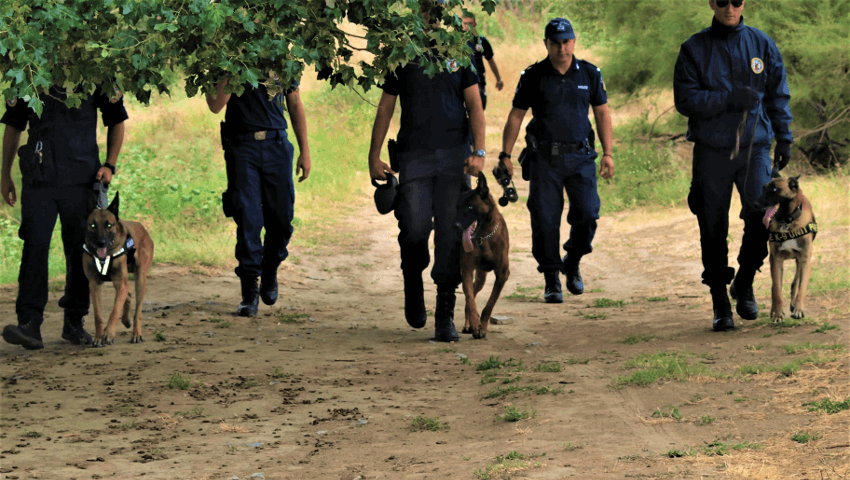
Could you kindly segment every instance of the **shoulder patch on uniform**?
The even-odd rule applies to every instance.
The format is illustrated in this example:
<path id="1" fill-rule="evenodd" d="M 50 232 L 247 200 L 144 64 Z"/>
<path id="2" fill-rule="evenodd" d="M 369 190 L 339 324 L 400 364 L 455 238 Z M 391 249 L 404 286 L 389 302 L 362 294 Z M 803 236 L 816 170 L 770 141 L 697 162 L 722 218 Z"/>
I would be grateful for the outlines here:
<path id="1" fill-rule="evenodd" d="M 759 58 L 758 57 L 754 57 L 751 61 L 751 67 L 752 71 L 756 74 L 758 74 L 762 73 L 764 69 L 764 65 L 763 61 Z"/>
<path id="2" fill-rule="evenodd" d="M 448 59 L 447 62 L 447 68 L 452 72 L 457 72 L 459 68 L 459 66 L 456 60 L 454 59 Z"/>
<path id="3" fill-rule="evenodd" d="M 13 107 L 17 104 L 18 98 L 19 97 L 16 96 L 9 98 L 6 102 L 9 107 Z"/>

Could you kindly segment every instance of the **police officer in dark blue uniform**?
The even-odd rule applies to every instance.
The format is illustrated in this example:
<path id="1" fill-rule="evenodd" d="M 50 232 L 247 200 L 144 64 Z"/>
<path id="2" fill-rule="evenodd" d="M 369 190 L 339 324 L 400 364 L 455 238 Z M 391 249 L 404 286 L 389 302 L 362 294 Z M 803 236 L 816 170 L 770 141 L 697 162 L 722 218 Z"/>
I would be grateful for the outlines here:
<path id="1" fill-rule="evenodd" d="M 790 94 L 782 57 L 774 42 L 760 30 L 744 25 L 742 14 L 744 0 L 710 0 L 714 15 L 711 27 L 694 35 L 682 44 L 674 71 L 674 92 L 676 109 L 689 118 L 687 138 L 694 143 L 693 176 L 688 202 L 699 223 L 704 270 L 701 279 L 710 288 L 714 313 L 713 330 L 723 331 L 735 328 L 725 286 L 732 282 L 730 293 L 737 299 L 736 310 L 743 319 L 754 320 L 758 315 L 758 307 L 753 295 L 752 285 L 755 273 L 767 255 L 767 231 L 761 223 L 762 212 L 754 203 L 771 177 L 770 147 L 772 138 L 776 137 L 775 159 L 777 171 L 785 167 L 790 158 L 790 146 L 793 139 L 790 127 L 792 117 L 789 107 Z M 728 264 L 728 216 L 733 186 L 737 187 L 742 203 L 740 218 L 744 220 L 744 230 L 738 258 L 738 274 Z"/>
<path id="2" fill-rule="evenodd" d="M 11 171 L 15 156 L 19 153 L 22 176 L 20 237 L 24 242 L 18 282 L 19 288 L 16 304 L 17 325 L 7 325 L 3 331 L 4 341 L 32 350 L 44 348 L 40 329 L 48 296 L 48 270 L 49 248 L 57 217 L 61 221 L 66 268 L 65 292 L 58 304 L 65 310 L 62 338 L 76 344 L 91 344 L 93 338 L 84 328 L 84 320 L 89 308 L 89 284 L 83 270 L 82 261 L 88 200 L 93 182 L 97 179 L 108 185 L 114 173 L 124 136 L 124 121 L 128 118 L 120 91 L 110 82 L 84 99 L 78 109 L 65 106 L 66 90 L 57 86 L 51 87 L 50 92 L 39 97 L 45 107 L 40 117 L 21 99 L 7 101 L 8 107 L 0 122 L 6 125 L 3 139 L 2 166 L 0 173 L 0 193 L 7 204 L 14 206 L 17 199 Z M 96 133 L 98 109 L 107 128 L 107 148 L 106 163 L 100 164 Z M 28 142 L 18 150 L 21 134 L 28 127 Z"/>
<path id="3" fill-rule="evenodd" d="M 555 18 L 546 25 L 544 43 L 548 52 L 547 58 L 529 67 L 522 73 L 503 135 L 503 150 L 499 155 L 513 175 L 511 154 L 527 109 L 532 108 L 533 118 L 527 128 L 527 155 L 522 165 L 524 178 L 526 168 L 530 168 L 528 208 L 531 216 L 532 236 L 532 253 L 545 279 L 545 303 L 563 303 L 559 272 L 567 276 L 567 288 L 574 295 L 582 294 L 584 289 L 579 267 L 581 257 L 591 252 L 601 204 L 597 190 L 595 136 L 587 114 L 592 107 L 603 150 L 599 171 L 602 177 L 608 179 L 614 175 L 614 162 L 612 156 L 612 125 L 607 104 L 607 96 L 600 70 L 592 64 L 574 57 L 576 38 L 572 25 L 565 18 Z M 571 227 L 569 240 L 563 246 L 567 255 L 560 257 L 560 227 L 564 204 L 564 189 L 569 200 L 567 220 Z"/>
<path id="4" fill-rule="evenodd" d="M 232 216 L 237 224 L 237 238 L 235 254 L 239 264 L 234 272 L 240 279 L 242 300 L 237 310 L 239 316 L 257 316 L 259 296 L 266 305 L 274 305 L 278 296 L 277 268 L 288 255 L 287 247 L 293 233 L 293 226 L 295 193 L 293 175 L 294 146 L 288 141 L 282 104 L 284 97 L 300 151 L 295 168 L 300 183 L 308 178 L 311 167 L 306 118 L 297 85 L 270 100 L 266 86 L 261 82 L 256 88 L 247 83 L 241 96 L 223 93 L 227 78 L 219 82 L 216 95 L 207 95 L 207 103 L 212 113 L 218 113 L 226 106 L 225 121 L 222 125 L 222 138 L 229 187 L 222 198 L 226 216 Z M 265 240 L 261 241 L 261 231 L 265 227 Z M 269 73 L 271 81 L 278 80 L 273 73 Z"/>
<path id="5" fill-rule="evenodd" d="M 477 74 L 479 82 L 479 93 L 481 97 L 482 104 L 482 108 L 486 110 L 487 103 L 486 84 L 486 69 L 484 63 L 486 59 L 496 79 L 496 90 L 502 91 L 504 84 L 494 58 L 494 53 L 491 45 L 487 38 L 482 35 L 470 40 L 467 44 L 473 52 L 471 60 Z M 463 17 L 464 27 L 466 30 L 469 26 L 476 27 L 478 22 L 473 18 L 468 17 Z"/>
<path id="6" fill-rule="evenodd" d="M 435 312 L 436 340 L 450 342 L 459 339 L 453 323 L 456 289 L 460 282 L 460 258 L 461 236 L 453 227 L 458 197 L 465 181 L 464 173 L 475 176 L 482 170 L 484 163 L 485 122 L 478 90 L 478 80 L 472 68 L 459 66 L 455 59 L 440 59 L 446 62 L 448 69 L 429 78 L 425 73 L 425 62 L 414 61 L 388 74 L 382 86 L 383 93 L 379 103 L 373 128 L 369 157 L 371 179 L 385 179 L 387 173 L 395 173 L 391 166 L 379 158 L 397 100 L 401 101 L 401 125 L 397 138 L 400 175 L 395 213 L 400 231 L 398 238 L 405 293 L 405 317 L 413 328 L 423 328 L 426 322 L 422 273 L 430 262 L 428 242 L 430 234 L 434 229 L 435 257 L 431 276 L 437 286 L 437 302 Z M 473 138 L 474 151 L 470 154 L 470 130 Z M 423 16 L 430 22 L 429 10 L 423 10 Z"/>

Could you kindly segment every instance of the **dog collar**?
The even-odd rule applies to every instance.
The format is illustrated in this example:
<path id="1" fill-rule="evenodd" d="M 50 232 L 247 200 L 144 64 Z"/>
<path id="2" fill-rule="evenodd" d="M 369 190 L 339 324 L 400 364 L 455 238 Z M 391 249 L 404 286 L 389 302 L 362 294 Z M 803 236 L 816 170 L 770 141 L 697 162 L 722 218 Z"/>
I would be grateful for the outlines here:
<path id="1" fill-rule="evenodd" d="M 493 231 L 489 234 L 485 236 L 476 236 L 473 240 L 474 244 L 478 246 L 482 245 L 484 241 L 485 241 L 491 238 L 497 231 L 499 227 L 499 224 L 497 223 Z"/>
<path id="2" fill-rule="evenodd" d="M 135 248 L 132 237 L 128 236 L 125 245 L 120 249 L 111 255 L 106 256 L 104 259 L 100 259 L 91 252 L 86 244 L 83 245 L 83 251 L 92 258 L 97 269 L 100 275 L 105 278 L 109 277 L 114 259 L 126 254 L 131 250 Z"/>
<path id="3" fill-rule="evenodd" d="M 790 213 L 782 216 L 781 223 L 790 224 L 801 216 L 802 212 L 802 202 Z"/>
<path id="4" fill-rule="evenodd" d="M 817 225 L 815 222 L 811 222 L 805 227 L 794 232 L 769 232 L 769 241 L 774 242 L 782 242 L 798 238 L 810 233 L 817 234 Z"/>

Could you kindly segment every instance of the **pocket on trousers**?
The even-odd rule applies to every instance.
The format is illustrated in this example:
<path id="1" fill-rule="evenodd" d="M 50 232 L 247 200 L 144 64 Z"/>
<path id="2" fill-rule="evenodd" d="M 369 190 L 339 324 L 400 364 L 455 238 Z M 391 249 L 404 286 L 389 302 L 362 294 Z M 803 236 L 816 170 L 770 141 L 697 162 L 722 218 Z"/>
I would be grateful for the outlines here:
<path id="1" fill-rule="evenodd" d="M 689 193 L 687 199 L 688 205 L 691 212 L 695 215 L 700 215 L 703 210 L 703 204 L 702 195 L 700 187 L 696 183 L 692 181 Z"/>

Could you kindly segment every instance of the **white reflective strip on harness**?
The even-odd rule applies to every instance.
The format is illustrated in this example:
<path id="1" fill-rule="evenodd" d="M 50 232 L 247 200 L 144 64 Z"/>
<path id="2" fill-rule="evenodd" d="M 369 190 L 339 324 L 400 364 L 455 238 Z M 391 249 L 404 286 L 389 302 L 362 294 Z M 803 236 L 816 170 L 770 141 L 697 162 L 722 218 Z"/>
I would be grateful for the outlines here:
<path id="1" fill-rule="evenodd" d="M 99 272 L 102 276 L 106 276 L 108 272 L 111 259 L 108 255 L 103 261 L 99 260 L 97 257 L 93 257 L 95 265 Z"/>

